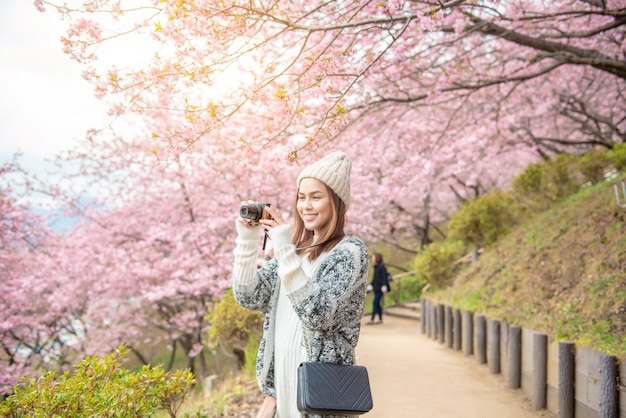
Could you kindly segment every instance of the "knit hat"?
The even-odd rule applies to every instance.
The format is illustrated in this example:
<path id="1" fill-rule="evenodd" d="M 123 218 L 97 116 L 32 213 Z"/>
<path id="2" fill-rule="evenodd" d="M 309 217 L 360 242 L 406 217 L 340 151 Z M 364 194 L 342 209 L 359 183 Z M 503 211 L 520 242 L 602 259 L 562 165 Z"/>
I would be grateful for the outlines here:
<path id="1" fill-rule="evenodd" d="M 337 151 L 330 154 L 316 162 L 304 168 L 297 178 L 297 188 L 299 188 L 300 183 L 303 178 L 313 178 L 322 182 L 335 192 L 348 208 L 350 204 L 350 183 L 351 161 L 349 157 L 341 151 Z"/>

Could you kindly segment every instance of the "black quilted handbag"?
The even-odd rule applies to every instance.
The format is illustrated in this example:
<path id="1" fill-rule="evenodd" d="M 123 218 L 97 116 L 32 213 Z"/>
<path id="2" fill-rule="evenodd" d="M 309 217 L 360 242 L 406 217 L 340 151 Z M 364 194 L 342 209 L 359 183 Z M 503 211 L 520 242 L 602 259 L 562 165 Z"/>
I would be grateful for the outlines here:
<path id="1" fill-rule="evenodd" d="M 302 362 L 298 369 L 297 406 L 300 412 L 308 414 L 321 415 L 358 415 L 363 414 L 371 410 L 373 405 L 367 370 L 364 366 L 341 365 L 317 362 Z"/>

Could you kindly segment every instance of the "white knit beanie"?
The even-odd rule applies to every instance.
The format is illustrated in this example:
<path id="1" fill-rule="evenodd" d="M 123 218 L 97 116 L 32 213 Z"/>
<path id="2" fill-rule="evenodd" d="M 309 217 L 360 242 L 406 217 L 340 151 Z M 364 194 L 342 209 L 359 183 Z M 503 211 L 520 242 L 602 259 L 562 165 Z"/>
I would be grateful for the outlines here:
<path id="1" fill-rule="evenodd" d="M 344 153 L 339 150 L 328 155 L 316 162 L 304 168 L 297 178 L 297 188 L 299 189 L 300 182 L 304 178 L 313 178 L 322 182 L 335 192 L 344 203 L 347 209 L 350 204 L 350 183 L 351 161 L 349 157 Z"/>

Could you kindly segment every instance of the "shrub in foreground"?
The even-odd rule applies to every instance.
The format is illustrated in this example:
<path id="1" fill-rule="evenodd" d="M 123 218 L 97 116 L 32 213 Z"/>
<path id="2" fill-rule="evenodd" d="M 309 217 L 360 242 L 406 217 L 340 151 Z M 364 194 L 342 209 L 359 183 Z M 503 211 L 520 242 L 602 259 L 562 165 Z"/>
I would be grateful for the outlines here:
<path id="1" fill-rule="evenodd" d="M 161 366 L 144 366 L 137 372 L 122 367 L 122 362 L 129 350 L 121 346 L 115 353 L 100 359 L 96 356 L 88 357 L 74 367 L 73 373 L 66 372 L 60 376 L 53 372 L 47 372 L 42 377 L 25 379 L 23 383 L 14 387 L 14 393 L 5 399 L 0 405 L 0 416 L 5 417 L 139 417 L 153 416 L 157 410 L 165 411 L 171 417 L 176 417 L 177 411 L 195 383 L 193 375 L 189 370 L 166 373 Z"/>

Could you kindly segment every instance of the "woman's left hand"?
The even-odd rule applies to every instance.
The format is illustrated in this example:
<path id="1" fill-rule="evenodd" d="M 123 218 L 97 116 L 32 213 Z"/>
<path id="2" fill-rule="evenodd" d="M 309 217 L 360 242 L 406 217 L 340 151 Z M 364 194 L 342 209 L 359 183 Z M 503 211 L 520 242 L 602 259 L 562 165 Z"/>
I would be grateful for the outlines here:
<path id="1" fill-rule="evenodd" d="M 267 230 L 270 230 L 275 227 L 286 223 L 281 216 L 277 210 L 277 209 L 271 206 L 265 206 L 265 210 L 271 217 L 271 219 L 260 219 L 259 222 L 260 225 Z"/>

